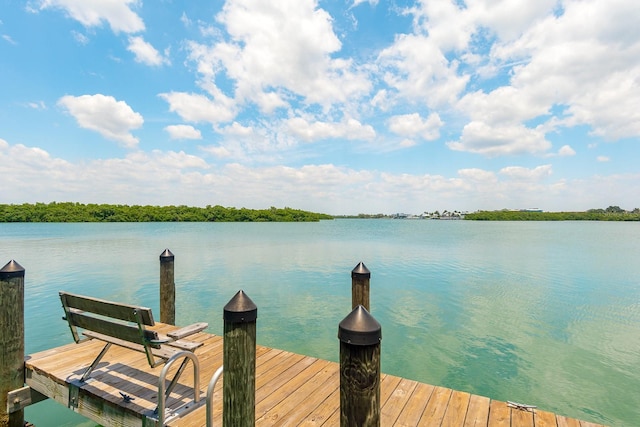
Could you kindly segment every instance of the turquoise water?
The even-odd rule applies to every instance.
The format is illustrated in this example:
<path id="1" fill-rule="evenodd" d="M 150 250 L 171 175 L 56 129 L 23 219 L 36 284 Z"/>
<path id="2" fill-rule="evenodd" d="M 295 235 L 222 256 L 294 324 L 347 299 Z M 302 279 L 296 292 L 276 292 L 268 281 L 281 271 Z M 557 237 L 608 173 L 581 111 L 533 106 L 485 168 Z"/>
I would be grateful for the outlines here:
<path id="1" fill-rule="evenodd" d="M 337 324 L 351 311 L 351 270 L 362 260 L 371 271 L 371 312 L 382 325 L 382 370 L 391 374 L 504 400 L 517 401 L 573 417 L 616 426 L 640 426 L 640 227 L 634 223 L 568 222 L 494 222 L 391 220 L 340 220 L 308 223 L 0 224 L 0 265 L 14 259 L 26 269 L 26 346 L 29 353 L 72 342 L 62 317 L 57 292 L 63 290 L 146 305 L 158 313 L 159 254 L 167 247 L 174 253 L 178 324 L 207 321 L 211 332 L 222 334 L 222 308 L 240 288 L 258 305 L 258 343 L 338 362 Z M 56 404 L 44 402 L 27 409 L 27 418 L 39 427 L 94 425 Z"/>

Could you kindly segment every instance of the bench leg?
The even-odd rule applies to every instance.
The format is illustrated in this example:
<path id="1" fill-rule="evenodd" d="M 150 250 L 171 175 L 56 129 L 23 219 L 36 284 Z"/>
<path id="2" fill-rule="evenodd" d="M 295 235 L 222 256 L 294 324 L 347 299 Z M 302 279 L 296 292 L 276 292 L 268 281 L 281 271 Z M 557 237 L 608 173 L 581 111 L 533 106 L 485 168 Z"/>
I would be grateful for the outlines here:
<path id="1" fill-rule="evenodd" d="M 85 381 L 90 375 L 100 361 L 112 344 L 110 343 L 106 343 L 106 344 L 99 354 L 89 367 L 87 369 L 84 373 L 80 379 L 80 382 L 85 382 Z"/>

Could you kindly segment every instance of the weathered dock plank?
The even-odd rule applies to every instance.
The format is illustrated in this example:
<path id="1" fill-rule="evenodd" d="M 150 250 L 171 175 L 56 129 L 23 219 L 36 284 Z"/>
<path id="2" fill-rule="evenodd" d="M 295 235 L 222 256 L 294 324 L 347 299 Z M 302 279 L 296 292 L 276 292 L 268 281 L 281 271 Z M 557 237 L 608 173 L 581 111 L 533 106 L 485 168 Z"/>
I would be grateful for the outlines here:
<path id="1" fill-rule="evenodd" d="M 451 427 L 463 426 L 469 404 L 470 394 L 465 392 L 453 391 L 450 398 L 444 417 L 442 421 L 442 426 Z"/>
<path id="2" fill-rule="evenodd" d="M 399 427 L 417 426 L 420 419 L 435 388 L 433 385 L 418 383 L 417 384 L 413 392 L 396 421 L 395 425 Z"/>
<path id="3" fill-rule="evenodd" d="M 102 348 L 101 342 L 89 341 L 84 343 L 66 345 L 27 356 L 25 360 L 27 384 L 45 395 L 103 425 L 142 426 L 144 416 L 154 410 L 158 403 L 158 377 L 161 367 L 150 368 L 143 354 L 112 346 L 85 385 L 76 381 Z M 256 426 L 317 426 L 332 427 L 340 425 L 340 387 L 339 364 L 268 347 L 256 346 Z M 504 402 L 394 376 L 382 374 L 380 383 L 381 425 L 403 427 L 428 426 L 475 427 L 511 426 L 516 427 L 593 427 L 598 425 L 572 419 L 536 409 L 531 412 L 510 407 Z M 200 362 L 200 390 L 203 398 L 210 379 L 223 360 L 222 337 L 201 332 L 189 338 L 204 344 L 196 353 Z M 188 368 L 167 402 L 167 408 L 177 408 L 192 398 L 193 370 Z M 206 408 L 202 406 L 181 418 L 168 421 L 169 426 L 206 426 Z M 223 376 L 215 390 L 212 410 L 215 425 L 221 425 Z M 176 327 L 160 324 L 155 329 L 165 334 Z M 130 396 L 133 400 L 126 402 L 121 393 Z"/>
<path id="4" fill-rule="evenodd" d="M 464 427 L 478 427 L 487 425 L 487 423 L 490 407 L 490 399 L 486 397 L 475 395 L 470 395 L 469 404 L 465 420 Z"/>
<path id="5" fill-rule="evenodd" d="M 504 402 L 492 400 L 490 404 L 489 413 L 489 418 L 488 427 L 510 427 L 511 423 L 511 408 Z"/>
<path id="6" fill-rule="evenodd" d="M 442 387 L 436 387 L 430 398 L 428 403 L 418 424 L 418 426 L 441 426 L 447 406 L 453 390 Z"/>
<path id="7" fill-rule="evenodd" d="M 382 407 L 381 410 L 381 417 L 380 421 L 381 425 L 394 425 L 408 401 L 408 396 L 412 394 L 418 383 L 414 381 L 406 379 L 401 379 L 397 386 L 393 391 Z"/>

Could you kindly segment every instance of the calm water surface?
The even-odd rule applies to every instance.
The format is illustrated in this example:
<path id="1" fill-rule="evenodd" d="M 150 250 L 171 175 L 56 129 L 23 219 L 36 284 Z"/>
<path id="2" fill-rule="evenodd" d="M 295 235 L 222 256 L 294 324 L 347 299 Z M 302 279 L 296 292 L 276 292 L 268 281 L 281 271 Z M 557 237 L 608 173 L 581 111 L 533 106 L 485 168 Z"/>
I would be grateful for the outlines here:
<path id="1" fill-rule="evenodd" d="M 495 398 L 526 403 L 569 416 L 615 426 L 640 426 L 640 225 L 636 223 L 574 222 L 499 222 L 375 220 L 338 220 L 315 223 L 274 223 L 0 224 L 0 264 L 16 259 L 26 270 L 26 351 L 30 353 L 73 341 L 62 317 L 57 292 L 61 290 L 145 305 L 159 313 L 158 292 L 159 254 L 167 247 L 174 253 L 178 324 L 209 321 L 211 333 L 222 334 L 222 308 L 240 288 L 258 305 L 258 343 L 338 362 L 337 327 L 351 309 L 350 272 L 362 260 L 371 271 L 371 312 L 382 325 L 382 370 L 387 373 Z M 39 427 L 94 425 L 56 404 L 44 402 L 27 409 L 27 418 Z"/>

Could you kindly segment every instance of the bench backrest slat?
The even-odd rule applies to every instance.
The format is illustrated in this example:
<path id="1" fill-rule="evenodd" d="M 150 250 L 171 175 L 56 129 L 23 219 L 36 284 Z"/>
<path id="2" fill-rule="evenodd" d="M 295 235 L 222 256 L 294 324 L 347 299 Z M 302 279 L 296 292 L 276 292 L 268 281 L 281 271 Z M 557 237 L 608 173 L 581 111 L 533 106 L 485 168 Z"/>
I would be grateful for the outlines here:
<path id="1" fill-rule="evenodd" d="M 151 340 L 158 340 L 158 334 L 154 331 L 143 329 L 142 333 L 137 326 L 131 326 L 126 324 L 114 322 L 106 319 L 98 318 L 87 315 L 75 309 L 71 309 L 67 316 L 70 323 L 77 327 L 92 331 L 109 336 L 134 343 L 143 344 L 142 335 L 148 344 L 153 347 L 159 347 L 148 342 Z"/>
<path id="2" fill-rule="evenodd" d="M 69 308 L 73 308 L 103 316 L 109 317 L 131 322 L 138 323 L 138 318 L 136 313 L 139 313 L 142 325 L 152 326 L 155 324 L 151 310 L 149 308 L 117 303 L 90 297 L 81 296 L 63 292 L 59 292 L 63 305 Z"/>

